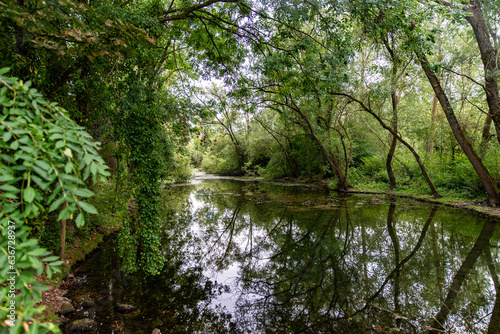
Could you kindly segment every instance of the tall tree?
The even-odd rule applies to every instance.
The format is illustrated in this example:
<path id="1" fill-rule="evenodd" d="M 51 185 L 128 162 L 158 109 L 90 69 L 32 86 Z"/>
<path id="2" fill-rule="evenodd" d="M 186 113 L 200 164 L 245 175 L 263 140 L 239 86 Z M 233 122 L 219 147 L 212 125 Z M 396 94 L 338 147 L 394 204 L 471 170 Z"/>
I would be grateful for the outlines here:
<path id="1" fill-rule="evenodd" d="M 472 28 L 478 47 L 483 65 L 484 73 L 484 91 L 486 96 L 486 100 L 489 108 L 489 114 L 495 126 L 498 141 L 500 144 L 500 100 L 498 80 L 498 73 L 499 69 L 498 64 L 498 42 L 496 32 L 491 28 L 494 28 L 485 17 L 483 12 L 485 7 L 491 10 L 490 15 L 498 18 L 498 7 L 494 5 L 496 1 L 486 1 L 475 0 L 462 3 L 467 14 L 465 18 Z M 448 6 L 450 4 L 443 2 Z"/>

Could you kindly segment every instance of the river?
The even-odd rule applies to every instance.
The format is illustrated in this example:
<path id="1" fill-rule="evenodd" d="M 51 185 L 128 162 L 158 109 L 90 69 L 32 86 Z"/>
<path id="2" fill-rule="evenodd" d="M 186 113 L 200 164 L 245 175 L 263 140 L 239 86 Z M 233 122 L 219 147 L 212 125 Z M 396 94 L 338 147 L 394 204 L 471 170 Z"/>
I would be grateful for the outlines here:
<path id="1" fill-rule="evenodd" d="M 200 175 L 189 183 L 172 186 L 163 197 L 162 216 L 165 226 L 162 233 L 163 252 L 168 261 L 161 275 L 147 278 L 138 273 L 127 275 L 121 272 L 115 242 L 112 238 L 74 270 L 80 284 L 68 293 L 78 310 L 71 319 L 90 318 L 98 322 L 98 333 L 151 333 L 156 328 L 165 333 L 423 333 L 439 328 L 452 333 L 500 333 L 500 301 L 497 297 L 500 287 L 500 238 L 496 222 L 459 209 L 379 195 L 340 195 L 316 186 L 216 178 Z M 128 314 L 117 312 L 116 303 L 134 304 L 139 310 Z M 79 302 L 91 298 L 96 304 L 89 308 L 78 307 Z"/>

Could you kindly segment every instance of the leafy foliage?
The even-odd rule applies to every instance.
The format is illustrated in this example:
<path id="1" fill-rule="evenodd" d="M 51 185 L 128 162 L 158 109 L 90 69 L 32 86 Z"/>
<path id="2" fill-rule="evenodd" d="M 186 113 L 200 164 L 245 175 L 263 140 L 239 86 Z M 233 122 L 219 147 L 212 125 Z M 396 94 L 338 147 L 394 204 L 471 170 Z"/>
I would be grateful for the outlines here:
<path id="1" fill-rule="evenodd" d="M 31 86 L 30 82 L 24 83 L 15 78 L 5 76 L 8 69 L 0 69 L 0 103 L 2 110 L 0 117 L 0 158 L 3 162 L 0 166 L 0 226 L 2 233 L 0 248 L 5 255 L 0 258 L 2 268 L 0 275 L 2 301 L 9 294 L 9 290 L 3 283 L 9 278 L 15 278 L 15 288 L 21 290 L 13 297 L 9 295 L 9 300 L 13 300 L 16 306 L 16 324 L 10 329 L 10 333 L 21 333 L 27 321 L 43 310 L 34 308 L 35 303 L 41 298 L 40 292 L 46 288 L 33 277 L 41 274 L 45 268 L 48 277 L 58 270 L 57 266 L 62 262 L 38 245 L 37 239 L 29 239 L 29 228 L 26 224 L 48 210 L 57 213 L 57 220 L 75 219 L 77 226 L 82 226 L 85 222 L 84 213 L 97 214 L 96 208 L 85 200 L 94 194 L 85 185 L 85 179 L 90 183 L 94 183 L 110 174 L 97 151 L 98 145 L 86 131 L 69 118 L 66 111 L 54 103 L 49 102 Z M 30 329 L 30 333 L 59 331 L 53 324 L 39 324 L 35 321 Z M 0 308 L 0 319 L 5 319 L 9 313 L 8 303 Z"/>
<path id="2" fill-rule="evenodd" d="M 0 129 L 2 156 L 3 163 L 0 169 L 0 181 L 4 183 L 0 189 L 6 192 L 1 197 L 14 202 L 3 207 L 2 212 L 6 215 L 12 215 L 23 204 L 23 219 L 34 219 L 44 208 L 44 204 L 50 205 L 48 212 L 58 211 L 58 220 L 76 218 L 77 226 L 84 225 L 83 212 L 96 214 L 95 207 L 81 199 L 90 197 L 94 194 L 85 187 L 85 182 L 91 175 L 93 184 L 99 179 L 110 175 L 102 159 L 97 152 L 98 146 L 84 128 L 75 124 L 67 115 L 64 109 L 48 102 L 35 90 L 30 88 L 30 82 L 24 84 L 13 78 L 1 77 L 3 85 L 0 97 L 3 106 L 2 125 Z"/>

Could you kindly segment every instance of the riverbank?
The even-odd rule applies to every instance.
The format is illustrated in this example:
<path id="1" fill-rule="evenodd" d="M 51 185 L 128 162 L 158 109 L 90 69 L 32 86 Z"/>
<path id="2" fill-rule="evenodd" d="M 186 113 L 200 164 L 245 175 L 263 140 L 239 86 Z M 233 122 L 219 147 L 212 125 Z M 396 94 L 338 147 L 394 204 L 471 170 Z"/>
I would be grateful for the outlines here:
<path id="1" fill-rule="evenodd" d="M 346 193 L 376 195 L 383 195 L 400 198 L 412 199 L 418 201 L 443 205 L 445 206 L 463 209 L 472 212 L 482 216 L 496 219 L 500 219 L 500 208 L 491 207 L 481 202 L 475 202 L 462 199 L 457 199 L 445 196 L 438 199 L 429 196 L 417 194 L 411 194 L 395 191 L 381 191 L 365 189 L 357 189 L 346 191 Z"/>
<path id="2" fill-rule="evenodd" d="M 418 193 L 411 193 L 407 190 L 395 190 L 395 191 L 375 189 L 370 189 L 368 184 L 364 184 L 362 187 L 356 186 L 347 191 L 341 193 L 363 194 L 372 195 L 382 195 L 400 198 L 405 198 L 425 202 L 443 205 L 463 209 L 478 214 L 482 216 L 496 219 L 500 219 L 500 208 L 491 207 L 487 205 L 485 199 L 473 201 L 455 196 L 447 196 L 437 199 L 429 195 Z M 197 172 L 194 179 L 226 179 L 253 182 L 281 183 L 289 185 L 304 185 L 319 186 L 328 188 L 332 191 L 336 191 L 332 186 L 332 180 L 326 179 L 316 179 L 312 180 L 288 178 L 270 179 L 266 179 L 262 177 L 242 176 L 221 176 L 210 174 L 206 174 L 202 172 Z"/>
<path id="3" fill-rule="evenodd" d="M 458 208 L 473 212 L 482 216 L 496 219 L 500 219 L 500 207 L 492 207 L 487 205 L 486 199 L 482 199 L 474 201 L 462 198 L 459 196 L 444 196 L 440 198 L 435 198 L 430 195 L 415 193 L 411 193 L 407 190 L 397 190 L 393 191 L 387 190 L 376 190 L 365 187 L 355 187 L 343 193 L 375 195 L 383 195 L 400 198 L 405 198 L 423 202 L 438 204 L 450 207 Z M 331 188 L 331 180 L 321 180 L 317 181 L 313 181 L 312 184 L 319 184 Z M 304 184 L 304 180 L 295 180 L 281 179 L 276 181 Z"/>
<path id="4" fill-rule="evenodd" d="M 39 315 L 38 319 L 43 322 L 51 322 L 58 325 L 64 325 L 66 321 L 65 317 L 59 313 L 63 304 L 68 301 L 65 296 L 67 292 L 67 285 L 71 283 L 71 269 L 80 262 L 84 260 L 91 254 L 106 240 L 117 232 L 121 226 L 118 222 L 113 222 L 110 220 L 106 225 L 100 226 L 90 233 L 86 238 L 81 237 L 75 237 L 72 243 L 67 245 L 67 249 L 64 258 L 64 263 L 60 266 L 61 272 L 52 276 L 50 280 L 45 275 L 36 277 L 38 280 L 48 287 L 48 290 L 42 292 L 42 300 L 36 305 L 40 307 L 45 307 L 45 310 Z"/>

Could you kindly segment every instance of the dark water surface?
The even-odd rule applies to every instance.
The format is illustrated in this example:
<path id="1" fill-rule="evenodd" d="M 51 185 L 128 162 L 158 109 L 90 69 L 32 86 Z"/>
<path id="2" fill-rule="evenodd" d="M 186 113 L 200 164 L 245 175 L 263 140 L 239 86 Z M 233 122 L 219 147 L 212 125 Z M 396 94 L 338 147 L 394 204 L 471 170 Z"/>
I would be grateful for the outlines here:
<path id="1" fill-rule="evenodd" d="M 120 271 L 120 262 L 114 240 L 109 241 L 77 268 L 75 274 L 83 283 L 68 294 L 76 303 L 89 297 L 97 303 L 94 307 L 79 310 L 72 319 L 93 318 L 99 325 L 99 333 L 151 333 L 155 327 L 166 333 L 425 333 L 431 328 L 442 327 L 449 333 L 500 333 L 500 280 L 500 239 L 496 223 L 464 211 L 407 200 L 378 196 L 329 194 L 328 190 L 300 185 L 285 185 L 218 179 L 197 179 L 190 184 L 175 186 L 165 196 L 163 214 L 165 225 L 162 237 L 167 264 L 160 276 L 145 278 L 141 274 L 125 275 Z M 130 314 L 121 314 L 113 307 L 117 302 L 137 306 L 138 311 Z"/>

